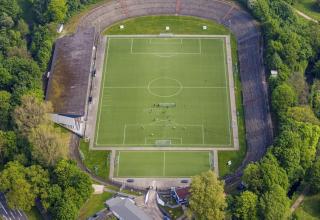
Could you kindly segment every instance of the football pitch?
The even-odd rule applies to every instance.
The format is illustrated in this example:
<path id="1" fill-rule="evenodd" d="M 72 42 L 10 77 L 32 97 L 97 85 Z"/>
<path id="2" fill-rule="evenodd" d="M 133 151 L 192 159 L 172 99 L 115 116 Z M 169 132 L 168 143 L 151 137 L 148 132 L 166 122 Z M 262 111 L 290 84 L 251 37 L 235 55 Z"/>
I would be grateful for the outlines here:
<path id="1" fill-rule="evenodd" d="M 95 136 L 95 146 L 112 147 L 132 147 L 136 146 L 143 147 L 165 146 L 180 147 L 215 147 L 219 146 L 228 147 L 233 146 L 233 139 L 231 122 L 229 84 L 225 37 L 177 36 L 173 37 L 139 36 L 108 36 L 103 76 L 102 80 Z M 161 176 L 166 172 L 162 167 L 152 173 Z M 125 175 L 125 171 L 119 169 L 119 176 Z"/>
<path id="2" fill-rule="evenodd" d="M 117 156 L 116 163 L 117 164 L 115 172 L 115 176 L 120 178 L 131 177 L 189 177 L 210 169 L 211 167 L 212 156 L 210 152 L 199 152 L 165 151 L 119 151 Z"/>

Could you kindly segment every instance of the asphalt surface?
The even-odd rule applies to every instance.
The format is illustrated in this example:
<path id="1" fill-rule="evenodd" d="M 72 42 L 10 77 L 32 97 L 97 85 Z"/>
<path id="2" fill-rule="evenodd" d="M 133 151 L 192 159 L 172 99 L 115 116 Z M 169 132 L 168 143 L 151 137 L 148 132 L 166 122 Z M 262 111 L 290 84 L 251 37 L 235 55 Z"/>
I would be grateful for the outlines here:
<path id="1" fill-rule="evenodd" d="M 5 220 L 26 220 L 28 219 L 24 212 L 20 210 L 17 209 L 17 210 L 10 209 L 7 204 L 5 197 L 3 193 L 0 193 L 0 217 Z"/>

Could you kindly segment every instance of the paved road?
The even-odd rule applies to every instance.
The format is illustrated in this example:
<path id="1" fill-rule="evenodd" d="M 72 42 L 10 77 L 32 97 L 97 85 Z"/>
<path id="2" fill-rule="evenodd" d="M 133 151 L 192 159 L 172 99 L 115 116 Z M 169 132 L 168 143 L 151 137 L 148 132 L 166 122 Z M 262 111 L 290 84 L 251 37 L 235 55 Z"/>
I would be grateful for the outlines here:
<path id="1" fill-rule="evenodd" d="M 4 219 L 5 220 L 26 220 L 28 219 L 26 215 L 22 211 L 18 210 L 13 210 L 9 208 L 6 202 L 6 201 L 5 197 L 3 193 L 0 193 L 0 217 Z"/>

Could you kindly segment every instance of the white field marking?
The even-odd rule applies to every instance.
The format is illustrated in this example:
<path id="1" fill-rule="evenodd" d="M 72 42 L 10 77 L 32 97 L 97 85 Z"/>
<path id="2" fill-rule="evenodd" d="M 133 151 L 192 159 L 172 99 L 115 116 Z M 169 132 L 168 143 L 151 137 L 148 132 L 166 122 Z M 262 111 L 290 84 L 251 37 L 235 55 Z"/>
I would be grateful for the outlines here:
<path id="1" fill-rule="evenodd" d="M 175 56 L 177 55 L 158 55 L 160 54 L 156 55 L 155 54 L 153 55 L 161 58 L 170 58 Z"/>
<path id="2" fill-rule="evenodd" d="M 131 54 L 133 54 L 133 37 L 131 40 Z"/>
<path id="3" fill-rule="evenodd" d="M 183 89 L 224 89 L 229 87 L 210 86 L 200 87 L 202 86 L 182 86 Z M 103 88 L 118 89 L 149 89 L 145 86 L 107 86 Z M 180 88 L 182 87 L 174 86 L 157 86 L 155 87 L 148 87 L 150 88 L 152 89 L 156 89 L 175 88 Z"/>
<path id="4" fill-rule="evenodd" d="M 209 151 L 211 148 L 215 149 L 218 147 L 224 147 L 232 149 L 232 146 L 227 144 L 213 144 L 215 143 L 209 144 L 196 144 L 192 143 L 194 144 L 182 144 L 184 145 L 178 144 L 171 144 L 170 147 L 173 147 L 188 146 L 192 147 L 197 146 L 194 148 L 203 147 L 208 148 Z M 116 147 L 123 147 L 130 146 L 130 148 L 133 147 L 150 146 L 154 146 L 154 144 L 143 144 L 131 143 L 121 144 L 117 144 L 111 143 L 113 144 L 98 144 L 95 146 L 100 147 L 107 147 L 111 148 Z M 114 148 L 115 150 L 117 149 L 115 148 Z"/>
<path id="5" fill-rule="evenodd" d="M 204 127 L 202 123 L 202 141 L 203 143 L 202 144 L 206 143 L 205 142 L 205 136 Z"/>
<path id="6" fill-rule="evenodd" d="M 202 46 L 201 41 L 202 41 L 199 37 L 199 53 L 201 56 L 202 52 Z"/>
<path id="7" fill-rule="evenodd" d="M 183 43 L 181 38 L 175 38 L 180 40 L 181 41 L 177 43 L 175 42 L 170 43 L 172 42 L 162 42 L 164 43 L 156 42 L 152 42 L 153 39 L 155 40 L 156 38 L 151 38 L 149 39 L 148 40 L 149 44 L 160 45 L 165 45 L 163 44 L 169 45 L 167 44 L 172 45 L 181 45 Z M 159 38 L 157 39 L 161 39 L 165 41 L 165 40 L 170 39 L 175 39 L 173 38 Z"/>
<path id="8" fill-rule="evenodd" d="M 169 125 L 172 125 L 184 127 L 200 127 L 201 129 L 202 125 L 203 124 L 182 124 L 171 122 L 173 123 L 169 123 Z M 149 126 L 156 126 L 160 127 L 161 126 L 165 126 L 163 125 L 158 125 L 157 122 L 151 122 L 153 123 L 141 124 L 125 124 L 126 126 L 126 128 L 130 126 L 142 126 L 140 125 Z M 165 122 L 168 120 L 162 120 L 164 121 L 159 121 L 161 122 Z"/>
<path id="9" fill-rule="evenodd" d="M 117 178 L 119 176 L 120 164 L 120 157 L 121 151 L 119 151 L 118 153 L 117 164 L 116 162 L 117 166 Z"/>
<path id="10" fill-rule="evenodd" d="M 126 123 L 124 127 L 123 140 L 123 144 L 125 144 L 126 135 L 126 131 L 127 125 Z"/>
<path id="11" fill-rule="evenodd" d="M 165 176 L 165 167 L 166 169 L 165 164 L 166 163 L 165 156 L 165 151 L 162 153 L 164 153 L 163 166 L 163 176 Z"/>
<path id="12" fill-rule="evenodd" d="M 183 52 L 133 52 L 130 54 L 146 55 L 157 55 L 155 56 L 164 55 L 200 55 L 200 53 L 199 52 L 193 53 L 189 52 L 191 53 Z"/>
<path id="13" fill-rule="evenodd" d="M 145 144 L 148 145 L 153 145 L 151 144 L 146 143 L 149 141 L 147 140 L 152 140 L 150 141 L 154 140 L 152 141 L 159 140 L 171 140 L 169 141 L 174 140 L 179 140 L 181 145 L 182 143 L 182 137 L 178 138 L 171 138 L 165 137 L 153 138 L 145 137 Z M 172 145 L 174 145 L 170 143 L 170 147 Z"/>
<path id="14" fill-rule="evenodd" d="M 178 146 L 182 145 L 182 144 L 187 146 L 188 145 L 192 146 L 196 145 L 203 146 L 211 146 L 211 144 L 204 144 L 204 135 L 205 137 L 204 130 L 204 126 L 202 123 L 201 125 L 183 124 L 182 125 L 177 123 L 169 123 L 165 125 L 160 125 L 156 124 L 159 122 L 151 122 L 153 123 L 145 124 L 125 124 L 124 129 L 124 136 L 123 143 L 121 144 L 113 144 L 111 145 L 118 146 L 130 145 L 137 146 L 150 146 L 155 144 L 147 144 L 148 140 L 157 140 L 161 139 L 166 140 L 180 140 L 180 144 L 170 144 L 170 146 Z M 131 144 L 125 143 L 125 140 L 127 132 L 126 129 L 131 126 L 131 127 L 138 126 L 143 126 L 163 127 L 169 125 L 169 126 L 173 125 L 181 127 L 198 127 L 201 129 L 202 137 L 202 144 L 183 144 L 182 140 L 184 139 L 182 138 L 176 138 L 160 137 L 150 138 L 145 136 L 145 143 L 143 144 Z M 109 144 L 99 144 L 101 145 L 96 145 L 99 146 L 105 146 Z M 213 145 L 216 146 L 226 146 L 226 144 L 222 144 L 220 145 Z"/>
<path id="15" fill-rule="evenodd" d="M 230 102 L 229 104 L 230 100 L 229 101 L 230 97 L 229 97 L 230 95 L 228 91 L 228 86 L 224 87 L 226 88 L 226 94 L 227 96 L 226 103 L 228 111 L 227 117 L 228 121 L 228 125 L 229 139 L 229 145 L 231 145 L 231 128 L 229 128 L 233 125 L 230 122 L 230 115 L 229 115 L 231 110 L 230 107 Z M 221 39 L 223 43 L 222 46 L 223 44 L 223 53 L 224 61 L 223 63 L 224 67 L 224 71 L 225 81 L 228 85 L 227 73 L 227 69 L 226 64 L 228 57 L 227 57 L 225 52 L 226 42 L 224 39 Z"/>
<path id="16" fill-rule="evenodd" d="M 96 146 L 98 143 L 98 137 L 100 129 L 100 125 L 101 111 L 103 96 L 104 92 L 103 91 L 101 92 L 102 89 L 104 89 L 106 71 L 108 59 L 108 55 L 110 43 L 111 39 L 108 38 L 108 42 L 107 40 L 108 45 L 106 53 L 105 62 L 104 66 L 102 79 L 103 83 L 102 88 L 100 88 L 100 99 L 99 101 L 100 105 L 98 119 L 98 127 L 96 133 Z M 98 105 L 99 107 L 99 104 Z"/>

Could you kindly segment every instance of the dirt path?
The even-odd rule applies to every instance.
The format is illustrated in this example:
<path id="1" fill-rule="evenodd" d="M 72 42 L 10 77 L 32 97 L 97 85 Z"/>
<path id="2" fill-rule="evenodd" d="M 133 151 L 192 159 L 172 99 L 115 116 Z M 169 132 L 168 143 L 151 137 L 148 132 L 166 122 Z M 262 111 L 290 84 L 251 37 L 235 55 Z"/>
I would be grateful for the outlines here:
<path id="1" fill-rule="evenodd" d="M 300 206 L 304 199 L 306 194 L 309 192 L 310 187 L 308 186 L 306 186 L 302 192 L 293 204 L 290 209 L 291 213 L 292 213 Z"/>
<path id="2" fill-rule="evenodd" d="M 312 21 L 316 23 L 320 23 L 318 21 L 314 19 L 302 12 L 296 9 L 294 9 L 298 15 L 308 20 Z"/>

